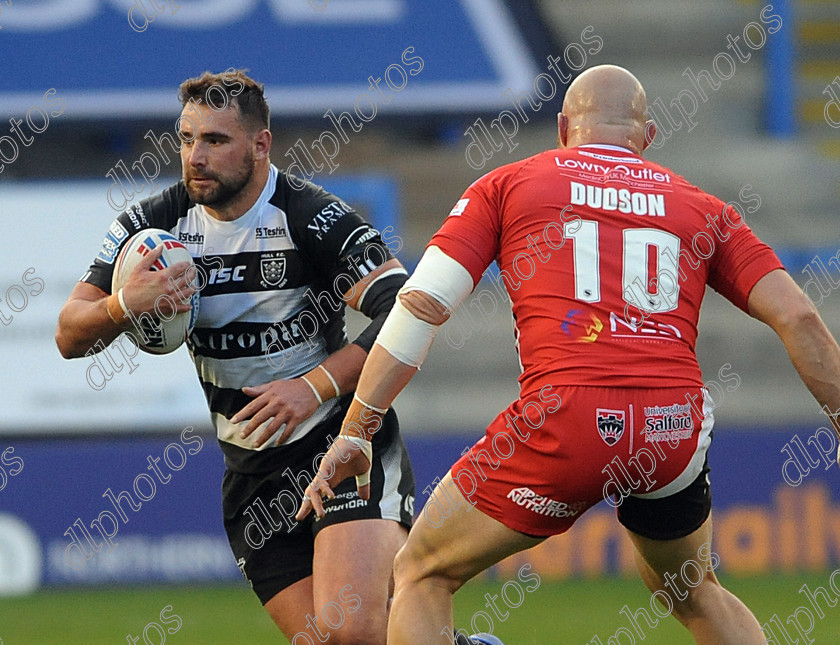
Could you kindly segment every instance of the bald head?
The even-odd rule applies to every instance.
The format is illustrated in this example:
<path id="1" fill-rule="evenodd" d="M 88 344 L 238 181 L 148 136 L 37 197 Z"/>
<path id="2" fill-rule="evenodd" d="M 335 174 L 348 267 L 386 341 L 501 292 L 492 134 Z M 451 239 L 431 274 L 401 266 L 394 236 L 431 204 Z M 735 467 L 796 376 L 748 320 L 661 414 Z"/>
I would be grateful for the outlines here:
<path id="1" fill-rule="evenodd" d="M 589 143 L 602 143 L 627 147 L 639 153 L 647 146 L 645 135 L 647 102 L 644 90 L 637 78 L 624 68 L 612 65 L 602 65 L 588 69 L 576 78 L 568 89 L 564 100 L 562 113 L 558 117 L 559 136 L 558 141 L 561 147 L 572 147 Z M 651 139 L 654 131 L 652 124 L 648 129 Z"/>

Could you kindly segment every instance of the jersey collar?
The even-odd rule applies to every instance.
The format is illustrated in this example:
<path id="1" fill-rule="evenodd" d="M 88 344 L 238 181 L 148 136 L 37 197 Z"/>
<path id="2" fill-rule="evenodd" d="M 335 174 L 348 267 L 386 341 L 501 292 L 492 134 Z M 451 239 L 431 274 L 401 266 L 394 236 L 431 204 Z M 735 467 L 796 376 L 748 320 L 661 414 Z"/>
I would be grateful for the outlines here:
<path id="1" fill-rule="evenodd" d="M 581 148 L 596 148 L 610 150 L 615 151 L 624 152 L 635 155 L 636 153 L 629 149 L 624 147 L 608 144 L 584 144 L 576 147 Z"/>

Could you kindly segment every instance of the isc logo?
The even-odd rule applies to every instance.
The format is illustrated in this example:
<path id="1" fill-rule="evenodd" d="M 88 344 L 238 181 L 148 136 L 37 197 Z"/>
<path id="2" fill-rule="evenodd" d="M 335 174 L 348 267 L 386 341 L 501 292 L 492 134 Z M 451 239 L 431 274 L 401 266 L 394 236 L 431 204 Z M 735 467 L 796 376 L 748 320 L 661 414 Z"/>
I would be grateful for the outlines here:
<path id="1" fill-rule="evenodd" d="M 239 265 L 235 267 L 226 267 L 219 269 L 215 268 L 211 269 L 208 280 L 208 284 L 221 284 L 229 281 L 240 282 L 245 280 L 241 273 L 248 267 L 245 265 Z"/>

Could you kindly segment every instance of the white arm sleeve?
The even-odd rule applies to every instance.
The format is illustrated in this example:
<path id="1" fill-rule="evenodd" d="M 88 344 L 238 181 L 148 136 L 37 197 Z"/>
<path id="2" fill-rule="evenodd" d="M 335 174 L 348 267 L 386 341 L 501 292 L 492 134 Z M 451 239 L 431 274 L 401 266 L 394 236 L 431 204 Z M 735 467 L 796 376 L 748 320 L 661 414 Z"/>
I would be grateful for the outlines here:
<path id="1" fill-rule="evenodd" d="M 422 291 L 433 297 L 443 305 L 451 315 L 472 291 L 474 286 L 472 277 L 465 267 L 444 253 L 439 247 L 430 246 L 425 252 L 414 272 L 399 292 L 404 293 L 414 290 Z M 397 299 L 375 341 L 402 363 L 419 368 L 426 356 L 440 327 L 418 319 Z"/>

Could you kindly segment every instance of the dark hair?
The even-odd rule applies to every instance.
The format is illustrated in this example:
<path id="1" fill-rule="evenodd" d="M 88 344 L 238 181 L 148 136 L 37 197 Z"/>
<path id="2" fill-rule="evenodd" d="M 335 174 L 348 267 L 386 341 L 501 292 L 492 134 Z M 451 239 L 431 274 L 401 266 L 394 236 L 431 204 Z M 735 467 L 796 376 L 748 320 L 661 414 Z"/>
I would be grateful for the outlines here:
<path id="1" fill-rule="evenodd" d="M 208 105 L 215 110 L 222 110 L 233 104 L 238 109 L 241 122 L 250 130 L 268 129 L 270 125 L 270 110 L 264 96 L 264 85 L 249 77 L 244 69 L 230 68 L 223 73 L 217 74 L 206 71 L 200 76 L 185 80 L 179 87 L 178 96 L 181 106 L 186 106 L 192 98 L 198 105 Z"/>

